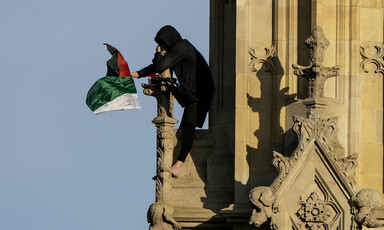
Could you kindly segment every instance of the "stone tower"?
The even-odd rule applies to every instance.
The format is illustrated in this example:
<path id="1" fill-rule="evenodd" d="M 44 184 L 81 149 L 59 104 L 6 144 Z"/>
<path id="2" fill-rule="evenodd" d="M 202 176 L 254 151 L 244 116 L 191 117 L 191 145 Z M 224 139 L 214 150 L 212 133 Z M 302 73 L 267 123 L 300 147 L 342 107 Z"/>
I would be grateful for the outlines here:
<path id="1" fill-rule="evenodd" d="M 379 227 L 384 216 L 384 209 L 379 208 L 383 192 L 383 88 L 384 66 L 384 0 L 210 0 L 210 65 L 214 78 L 216 90 L 209 116 L 209 129 L 197 131 L 194 147 L 186 161 L 180 179 L 170 178 L 169 167 L 177 157 L 181 132 L 172 128 L 176 122 L 169 111 L 174 100 L 165 90 L 157 89 L 147 93 L 157 98 L 159 103 L 159 116 L 153 121 L 158 129 L 158 165 L 156 202 L 152 205 L 149 214 L 152 229 L 253 229 L 258 226 L 264 229 L 359 229 L 363 226 Z"/>

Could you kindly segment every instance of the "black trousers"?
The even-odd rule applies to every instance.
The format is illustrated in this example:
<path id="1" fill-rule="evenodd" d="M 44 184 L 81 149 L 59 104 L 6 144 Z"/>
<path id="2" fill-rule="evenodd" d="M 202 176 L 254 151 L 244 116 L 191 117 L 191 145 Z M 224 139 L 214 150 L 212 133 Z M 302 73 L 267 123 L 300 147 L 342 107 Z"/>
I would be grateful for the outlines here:
<path id="1" fill-rule="evenodd" d="M 195 131 L 197 120 L 197 103 L 193 103 L 193 104 L 186 106 L 184 110 L 182 120 L 179 129 L 181 129 L 183 134 L 182 139 L 182 145 L 180 153 L 178 160 L 184 162 L 193 145 Z"/>

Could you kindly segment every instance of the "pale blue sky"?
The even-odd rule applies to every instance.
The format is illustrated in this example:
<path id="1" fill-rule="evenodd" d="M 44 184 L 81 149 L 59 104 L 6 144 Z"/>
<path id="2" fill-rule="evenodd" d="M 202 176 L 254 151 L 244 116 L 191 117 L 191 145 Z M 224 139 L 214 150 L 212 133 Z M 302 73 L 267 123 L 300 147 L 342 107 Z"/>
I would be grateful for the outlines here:
<path id="1" fill-rule="evenodd" d="M 151 62 L 156 45 L 152 39 L 161 26 L 170 24 L 199 49 L 208 61 L 209 31 L 209 0 L 111 0 L 107 1 L 93 0 L 0 0 L 0 66 L 1 72 L 0 95 L 2 106 L 0 120 L 0 230 L 7 230 L 138 230 L 147 229 L 146 214 L 149 205 L 154 202 L 155 184 L 151 179 L 155 174 L 155 129 L 151 121 L 156 115 L 155 99 L 143 95 L 140 85 L 145 79 L 136 80 L 136 84 L 143 109 L 118 112 L 110 112 L 95 116 L 86 106 L 85 99 L 87 92 L 94 82 L 106 74 L 106 61 L 111 57 L 102 43 L 106 41 L 119 49 L 134 72 Z M 180 118 L 181 109 L 177 108 L 176 117 Z"/>

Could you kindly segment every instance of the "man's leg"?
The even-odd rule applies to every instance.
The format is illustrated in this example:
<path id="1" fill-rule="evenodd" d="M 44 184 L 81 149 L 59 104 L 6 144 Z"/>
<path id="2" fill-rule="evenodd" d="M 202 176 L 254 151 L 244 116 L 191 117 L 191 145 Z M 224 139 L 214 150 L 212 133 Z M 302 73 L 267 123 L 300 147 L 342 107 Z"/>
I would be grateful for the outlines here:
<path id="1" fill-rule="evenodd" d="M 188 122 L 186 122 L 181 125 L 180 129 L 181 129 L 183 134 L 182 141 L 182 145 L 179 157 L 175 164 L 171 167 L 171 173 L 173 177 L 178 177 L 180 174 L 182 166 L 185 160 L 193 145 L 195 130 L 196 126 L 195 125 Z"/>
<path id="2" fill-rule="evenodd" d="M 185 123 L 182 128 L 183 134 L 182 141 L 182 145 L 180 153 L 178 160 L 184 162 L 193 145 L 195 130 L 196 126 L 190 123 Z"/>
<path id="3" fill-rule="evenodd" d="M 180 175 L 181 169 L 182 166 L 187 156 L 191 149 L 193 144 L 196 125 L 197 115 L 197 104 L 196 102 L 194 103 L 186 106 L 184 109 L 183 115 L 179 129 L 183 130 L 182 145 L 181 150 L 178 159 L 174 165 L 172 165 L 171 169 L 171 173 L 173 177 L 177 177 Z"/>

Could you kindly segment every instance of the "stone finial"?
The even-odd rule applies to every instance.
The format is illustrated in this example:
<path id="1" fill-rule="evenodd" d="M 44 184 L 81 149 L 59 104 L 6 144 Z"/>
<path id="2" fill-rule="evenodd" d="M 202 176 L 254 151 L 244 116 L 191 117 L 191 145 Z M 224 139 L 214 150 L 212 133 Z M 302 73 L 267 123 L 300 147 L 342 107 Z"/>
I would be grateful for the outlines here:
<path id="1" fill-rule="evenodd" d="M 164 122 L 170 122 L 175 124 L 177 122 L 175 118 L 173 118 L 174 97 L 169 91 L 165 82 L 158 82 L 160 83 L 154 85 L 152 84 L 142 84 L 143 89 L 144 87 L 143 93 L 146 95 L 155 97 L 158 105 L 157 116 L 154 120 L 153 123 L 157 123 L 157 120 L 164 120 Z M 161 76 L 160 77 L 166 78 L 170 78 L 170 73 L 169 69 L 159 75 Z"/>
<path id="2" fill-rule="evenodd" d="M 327 49 L 330 44 L 329 40 L 326 38 L 321 27 L 319 26 L 315 26 L 310 37 L 306 39 L 305 43 L 309 50 L 311 65 L 314 66 L 322 66 L 323 64 L 326 49 Z"/>
<path id="3" fill-rule="evenodd" d="M 309 49 L 310 57 L 310 66 L 301 66 L 293 63 L 294 73 L 295 75 L 306 78 L 308 80 L 309 90 L 309 98 L 319 99 L 324 97 L 324 85 L 326 80 L 331 77 L 335 77 L 339 75 L 339 66 L 327 67 L 323 67 L 325 52 L 330 43 L 324 34 L 320 26 L 316 26 L 313 30 L 311 35 L 305 42 Z"/>

